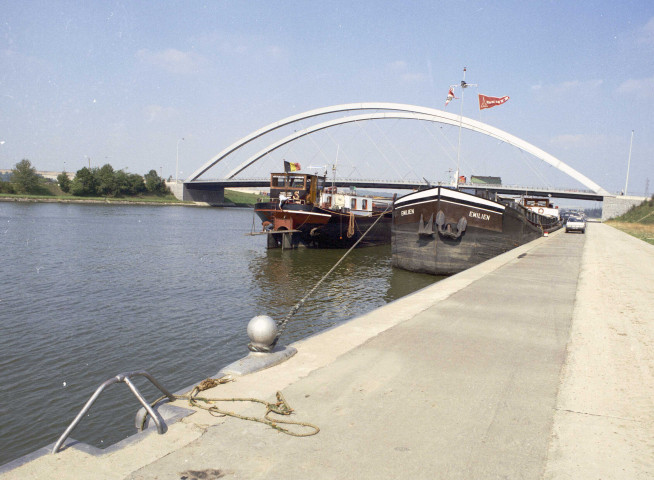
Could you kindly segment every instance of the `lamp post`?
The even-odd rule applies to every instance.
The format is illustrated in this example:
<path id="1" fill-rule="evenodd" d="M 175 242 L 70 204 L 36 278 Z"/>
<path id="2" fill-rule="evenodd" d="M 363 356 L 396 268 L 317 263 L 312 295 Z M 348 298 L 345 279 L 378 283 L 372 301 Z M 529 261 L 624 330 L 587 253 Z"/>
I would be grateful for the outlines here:
<path id="1" fill-rule="evenodd" d="M 179 183 L 178 182 L 178 174 L 179 156 L 179 143 L 180 141 L 184 141 L 184 138 L 180 138 L 182 139 L 178 139 L 177 143 L 177 147 L 176 166 L 176 171 L 175 184 Z"/>
<path id="2" fill-rule="evenodd" d="M 632 129 L 631 136 L 630 145 L 628 161 L 626 179 L 624 193 L 625 196 L 627 196 L 628 183 L 629 177 L 630 164 L 632 151 L 633 139 L 634 135 L 634 131 Z"/>

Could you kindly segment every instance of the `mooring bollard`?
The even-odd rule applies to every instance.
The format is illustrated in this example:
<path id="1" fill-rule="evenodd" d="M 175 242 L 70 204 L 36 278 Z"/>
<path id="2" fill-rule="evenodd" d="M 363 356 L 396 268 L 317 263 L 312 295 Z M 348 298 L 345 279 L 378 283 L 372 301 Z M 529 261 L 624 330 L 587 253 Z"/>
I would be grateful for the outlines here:
<path id="1" fill-rule="evenodd" d="M 276 323 L 270 316 L 264 315 L 259 315 L 252 318 L 249 322 L 247 328 L 247 333 L 251 341 L 251 342 L 248 346 L 251 351 L 260 352 L 268 352 L 272 350 L 272 346 L 277 336 L 278 330 Z"/>
<path id="2" fill-rule="evenodd" d="M 251 342 L 247 345 L 250 352 L 247 356 L 225 367 L 218 372 L 217 377 L 228 375 L 233 376 L 241 376 L 265 369 L 278 364 L 293 356 L 297 351 L 294 347 L 277 345 L 276 341 L 278 337 L 278 326 L 272 318 L 266 315 L 260 315 L 251 319 L 247 327 L 247 332 Z"/>

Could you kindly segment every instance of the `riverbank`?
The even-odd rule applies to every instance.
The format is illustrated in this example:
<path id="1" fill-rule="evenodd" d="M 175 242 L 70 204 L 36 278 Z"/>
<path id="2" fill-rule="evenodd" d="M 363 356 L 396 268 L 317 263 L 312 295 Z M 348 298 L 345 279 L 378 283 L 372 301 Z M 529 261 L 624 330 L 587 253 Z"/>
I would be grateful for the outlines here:
<path id="1" fill-rule="evenodd" d="M 0 202 L 52 203 L 91 204 L 139 205 L 160 206 L 178 206 L 207 207 L 212 206 L 206 203 L 183 201 L 176 199 L 173 195 L 162 197 L 158 196 L 113 198 L 111 197 L 77 197 L 68 195 L 62 196 L 0 194 Z M 220 207 L 253 207 L 259 197 L 258 195 L 232 190 L 225 190 L 225 203 Z"/>
<path id="2" fill-rule="evenodd" d="M 2 202 L 37 203 L 59 203 L 82 204 L 105 204 L 128 205 L 169 206 L 204 206 L 194 202 L 187 202 L 164 200 L 127 199 L 103 198 L 68 198 L 56 197 L 1 195 L 0 200 Z"/>
<path id="3" fill-rule="evenodd" d="M 651 478 L 654 473 L 654 455 L 648 441 L 654 424 L 654 399 L 651 312 L 654 307 L 654 257 L 653 248 L 603 224 L 590 224 L 586 235 L 572 235 L 558 231 L 325 332 L 292 344 L 299 352 L 287 362 L 202 392 L 202 398 L 259 398 L 273 401 L 278 390 L 295 410 L 291 419 L 319 426 L 319 434 L 302 438 L 284 435 L 268 426 L 228 417 L 214 417 L 201 410 L 169 426 L 164 436 L 152 431 L 122 448 L 98 454 L 73 445 L 54 457 L 45 448 L 41 456 L 6 473 L 3 478 L 37 478 L 43 475 L 69 479 L 90 474 L 96 478 L 173 479 L 184 477 L 229 478 L 461 478 Z M 247 417 L 261 417 L 261 405 L 236 410 Z M 175 404 L 188 409 L 188 402 L 179 399 Z M 239 408 L 230 403 L 226 410 Z"/>

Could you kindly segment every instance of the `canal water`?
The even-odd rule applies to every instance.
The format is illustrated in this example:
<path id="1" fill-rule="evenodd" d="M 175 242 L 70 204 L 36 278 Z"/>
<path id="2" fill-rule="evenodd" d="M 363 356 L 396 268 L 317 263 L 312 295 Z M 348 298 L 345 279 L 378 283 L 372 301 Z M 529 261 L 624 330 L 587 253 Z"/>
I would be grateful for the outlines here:
<path id="1" fill-rule="evenodd" d="M 122 372 L 145 369 L 173 392 L 216 374 L 222 367 L 248 354 L 246 324 L 254 315 L 267 314 L 279 321 L 343 255 L 343 250 L 266 250 L 266 237 L 245 235 L 258 226 L 251 209 L 230 209 L 159 206 L 22 203 L 0 203 L 0 465 L 56 441 L 102 381 Z M 279 344 L 289 344 L 378 307 L 439 280 L 435 277 L 392 269 L 389 246 L 358 249 L 352 252 L 319 288 L 290 322 Z M 134 415 L 140 406 L 125 383 L 109 386 L 70 437 L 103 448 L 135 433 Z M 135 384 L 150 401 L 160 396 L 144 377 L 135 377 Z"/>

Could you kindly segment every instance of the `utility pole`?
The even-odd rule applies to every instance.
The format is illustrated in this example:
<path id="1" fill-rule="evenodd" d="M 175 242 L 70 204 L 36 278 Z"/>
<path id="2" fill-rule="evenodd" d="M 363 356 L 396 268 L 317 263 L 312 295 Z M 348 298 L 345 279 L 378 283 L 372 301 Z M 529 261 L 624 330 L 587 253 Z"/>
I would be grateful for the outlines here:
<path id="1" fill-rule="evenodd" d="M 631 135 L 630 147 L 629 152 L 628 163 L 627 170 L 625 187 L 624 191 L 624 195 L 627 196 L 627 192 L 629 176 L 630 165 L 632 149 L 634 133 L 634 130 L 632 130 Z"/>
<path id="2" fill-rule="evenodd" d="M 179 160 L 179 143 L 180 141 L 184 141 L 184 138 L 181 138 L 177 140 L 177 149 L 176 166 L 176 170 L 175 183 L 177 186 L 178 180 Z"/>
<path id="3" fill-rule="evenodd" d="M 644 196 L 647 197 L 649 196 L 649 178 L 646 179 L 645 188 L 645 192 Z"/>

